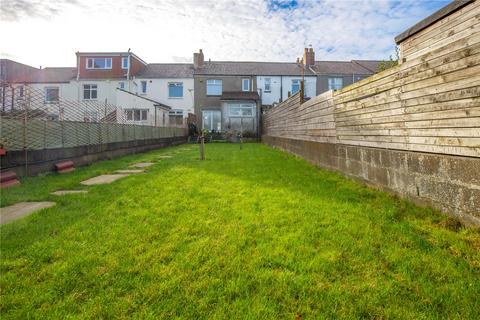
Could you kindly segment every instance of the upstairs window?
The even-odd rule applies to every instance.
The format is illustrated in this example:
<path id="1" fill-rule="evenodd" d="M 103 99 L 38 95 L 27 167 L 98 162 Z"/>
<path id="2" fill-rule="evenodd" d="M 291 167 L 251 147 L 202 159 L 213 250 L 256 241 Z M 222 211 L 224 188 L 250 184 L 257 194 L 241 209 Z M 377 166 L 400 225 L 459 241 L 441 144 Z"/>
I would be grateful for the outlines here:
<path id="1" fill-rule="evenodd" d="M 48 103 L 54 103 L 59 101 L 59 88 L 57 87 L 52 87 L 48 88 L 45 88 L 45 102 Z"/>
<path id="2" fill-rule="evenodd" d="M 86 63 L 87 69 L 112 69 L 112 58 L 87 58 L 87 65 Z"/>
<path id="3" fill-rule="evenodd" d="M 338 90 L 343 88 L 343 78 L 337 77 L 335 78 L 328 78 L 328 89 L 331 90 Z"/>
<path id="4" fill-rule="evenodd" d="M 98 95 L 97 86 L 96 84 L 86 84 L 84 85 L 83 86 L 83 99 L 86 100 L 93 100 L 97 99 Z"/>
<path id="5" fill-rule="evenodd" d="M 129 65 L 129 58 L 127 57 L 122 57 L 122 62 L 121 60 L 122 65 L 122 69 L 128 69 Z"/>
<path id="6" fill-rule="evenodd" d="M 242 91 L 250 91 L 250 79 L 246 78 L 242 79 Z"/>
<path id="7" fill-rule="evenodd" d="M 169 98 L 182 98 L 183 96 L 183 83 L 181 82 L 171 82 L 173 83 L 168 83 L 168 90 Z"/>
<path id="8" fill-rule="evenodd" d="M 208 95 L 212 95 L 217 96 L 222 94 L 222 80 L 212 79 L 208 80 L 207 81 L 207 87 L 206 94 Z"/>
<path id="9" fill-rule="evenodd" d="M 291 95 L 292 93 L 292 95 L 296 93 L 300 90 L 300 86 L 301 80 L 299 79 L 296 79 L 292 80 Z"/>
<path id="10" fill-rule="evenodd" d="M 147 81 L 141 81 L 141 92 L 142 94 L 146 94 L 147 92 Z"/>
<path id="11" fill-rule="evenodd" d="M 271 78 L 264 78 L 264 92 L 271 92 Z"/>

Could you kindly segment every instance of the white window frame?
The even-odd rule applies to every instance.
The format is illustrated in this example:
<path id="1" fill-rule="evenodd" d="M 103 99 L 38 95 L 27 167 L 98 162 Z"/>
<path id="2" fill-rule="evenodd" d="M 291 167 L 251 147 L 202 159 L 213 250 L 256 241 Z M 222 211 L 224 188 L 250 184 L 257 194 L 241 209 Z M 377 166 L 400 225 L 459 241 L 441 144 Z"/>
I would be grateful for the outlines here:
<path id="1" fill-rule="evenodd" d="M 123 70 L 127 70 L 129 67 L 129 58 L 128 56 L 126 57 L 122 57 L 121 62 L 121 67 Z"/>
<path id="2" fill-rule="evenodd" d="M 44 90 L 44 102 L 48 104 L 49 103 L 57 103 L 59 102 L 60 94 L 60 88 L 58 87 L 45 87 Z M 48 94 L 47 96 L 47 91 L 49 90 L 57 90 L 57 99 L 55 100 L 47 100 Z"/>
<path id="3" fill-rule="evenodd" d="M 221 95 L 223 91 L 223 87 L 222 80 L 220 79 L 207 79 L 206 82 L 206 95 L 209 96 L 219 96 Z M 219 86 L 220 90 L 220 92 L 218 93 L 209 93 L 209 85 L 214 86 Z"/>
<path id="4" fill-rule="evenodd" d="M 264 78 L 264 92 L 266 93 L 270 93 L 271 91 L 271 78 Z M 267 83 L 268 85 L 268 90 L 267 87 Z"/>
<path id="5" fill-rule="evenodd" d="M 168 98 L 173 99 L 182 99 L 184 97 L 183 86 L 183 82 L 169 82 L 167 86 L 168 90 Z M 170 93 L 170 88 L 171 86 L 175 86 L 182 87 L 182 95 L 180 96 L 171 96 Z"/>
<path id="6" fill-rule="evenodd" d="M 341 77 L 328 77 L 328 90 L 339 90 L 343 88 L 343 78 Z"/>
<path id="7" fill-rule="evenodd" d="M 228 116 L 230 117 L 247 118 L 251 118 L 255 117 L 254 107 L 253 104 L 228 104 Z M 246 110 L 250 111 L 250 114 L 244 114 L 243 110 L 247 111 Z M 235 110 L 240 112 L 231 112 Z"/>
<path id="8" fill-rule="evenodd" d="M 125 119 L 128 121 L 139 122 L 146 121 L 148 120 L 148 116 L 149 110 L 147 109 L 124 109 Z M 138 115 L 138 119 L 137 117 Z"/>
<path id="9" fill-rule="evenodd" d="M 243 78 L 242 81 L 242 90 L 243 92 L 247 92 L 250 91 L 250 79 L 248 78 Z"/>
<path id="10" fill-rule="evenodd" d="M 97 100 L 98 98 L 98 85 L 96 84 L 84 84 L 83 87 L 83 100 Z M 87 99 L 85 96 L 85 92 L 87 89 L 89 93 L 89 97 Z M 95 90 L 96 96 L 95 98 L 92 98 L 92 94 Z M 88 90 L 87 88 L 88 85 Z"/>
<path id="11" fill-rule="evenodd" d="M 146 80 L 142 80 L 141 82 L 140 80 L 140 88 L 141 94 L 145 94 L 147 93 L 147 89 L 148 83 Z M 145 86 L 143 85 L 144 83 L 145 85 Z"/>
<path id="12" fill-rule="evenodd" d="M 111 70 L 112 68 L 112 58 L 110 57 L 100 58 L 102 57 L 88 57 L 90 58 L 86 58 L 86 69 L 93 70 Z M 100 68 L 96 68 L 95 65 L 94 60 L 96 60 L 97 59 L 104 59 L 104 67 Z M 108 60 L 108 64 L 107 62 Z"/>

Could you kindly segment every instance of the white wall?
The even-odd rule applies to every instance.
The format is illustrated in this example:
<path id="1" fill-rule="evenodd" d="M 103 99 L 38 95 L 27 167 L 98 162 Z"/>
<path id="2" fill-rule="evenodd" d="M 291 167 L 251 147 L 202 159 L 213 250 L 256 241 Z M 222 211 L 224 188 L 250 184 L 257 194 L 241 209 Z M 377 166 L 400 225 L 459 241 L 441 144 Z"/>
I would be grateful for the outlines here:
<path id="1" fill-rule="evenodd" d="M 288 92 L 291 92 L 292 88 L 292 80 L 296 79 L 301 80 L 301 76 L 257 76 L 257 88 L 261 89 L 262 103 L 264 105 L 269 105 L 276 102 L 279 102 L 282 97 L 281 92 L 283 90 L 283 100 L 286 100 L 288 97 Z M 312 97 L 316 96 L 316 76 L 305 76 L 305 88 L 307 97 Z M 269 93 L 264 92 L 265 86 L 265 78 L 271 78 L 271 92 Z"/>
<path id="2" fill-rule="evenodd" d="M 188 113 L 194 113 L 194 78 L 174 78 L 160 79 L 140 78 L 136 78 L 131 91 L 141 95 L 141 81 L 147 81 L 147 90 L 146 97 L 162 103 L 174 109 L 183 110 L 184 112 L 184 117 L 188 117 Z M 169 98 L 168 93 L 168 82 L 183 82 L 183 98 Z"/>

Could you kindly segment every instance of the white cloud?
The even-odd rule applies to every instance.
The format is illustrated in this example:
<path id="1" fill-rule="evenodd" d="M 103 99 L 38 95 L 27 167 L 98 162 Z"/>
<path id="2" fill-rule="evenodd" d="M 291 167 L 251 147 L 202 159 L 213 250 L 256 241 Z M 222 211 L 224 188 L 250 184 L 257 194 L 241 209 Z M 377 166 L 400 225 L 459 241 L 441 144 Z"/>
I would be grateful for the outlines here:
<path id="1" fill-rule="evenodd" d="M 387 58 L 393 51 L 394 45 L 393 37 L 446 3 L 444 2 L 393 1 L 387 0 L 344 1 L 339 0 L 301 1 L 291 10 L 279 9 L 271 11 L 267 2 L 252 0 L 231 1 L 211 0 L 164 0 L 160 1 L 150 0 L 138 2 L 119 0 L 94 1 L 86 0 L 79 2 L 44 0 L 2 0 L 0 28 L 11 32 L 2 32 L 1 55 L 14 57 L 21 62 L 37 66 L 75 66 L 75 51 L 125 51 L 130 48 L 147 62 L 174 62 L 190 60 L 194 51 L 203 48 L 207 59 L 218 60 L 293 61 L 301 55 L 305 46 L 313 45 L 319 60 L 348 60 L 356 58 L 373 59 Z"/>

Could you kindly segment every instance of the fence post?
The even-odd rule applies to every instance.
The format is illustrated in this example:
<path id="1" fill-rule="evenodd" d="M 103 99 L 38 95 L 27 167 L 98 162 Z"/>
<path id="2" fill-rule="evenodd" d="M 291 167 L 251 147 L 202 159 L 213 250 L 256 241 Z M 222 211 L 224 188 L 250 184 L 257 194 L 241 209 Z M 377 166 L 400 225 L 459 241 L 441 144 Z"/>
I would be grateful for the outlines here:
<path id="1" fill-rule="evenodd" d="M 28 108 L 28 104 L 26 100 L 26 98 L 23 104 L 24 108 L 23 127 L 23 141 L 25 168 L 25 174 L 27 177 L 28 173 L 28 155 L 27 136 Z M 14 96 L 12 96 L 12 104 L 13 102 Z"/>

